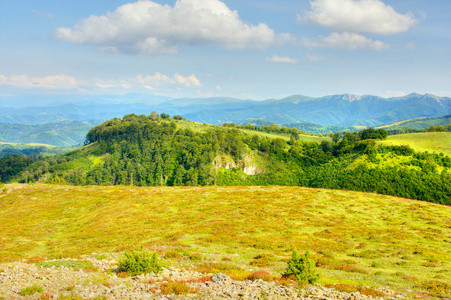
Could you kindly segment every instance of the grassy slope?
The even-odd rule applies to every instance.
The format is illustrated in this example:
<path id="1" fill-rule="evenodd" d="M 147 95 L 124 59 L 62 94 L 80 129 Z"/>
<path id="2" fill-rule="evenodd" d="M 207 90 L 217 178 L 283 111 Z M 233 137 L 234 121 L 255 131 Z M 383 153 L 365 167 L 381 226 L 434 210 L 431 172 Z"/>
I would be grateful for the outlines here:
<path id="1" fill-rule="evenodd" d="M 416 151 L 424 152 L 425 151 L 431 152 L 442 153 L 446 155 L 451 156 L 451 132 L 426 132 L 424 133 L 413 133 L 388 136 L 386 140 L 379 142 L 385 145 L 408 145 Z"/>
<path id="2" fill-rule="evenodd" d="M 208 129 L 213 129 L 219 127 L 215 125 L 212 125 L 201 123 L 189 121 L 177 121 L 177 126 L 184 129 L 188 128 L 195 131 L 205 131 Z M 261 131 L 238 128 L 241 131 L 247 134 L 253 135 L 254 134 L 262 137 L 266 137 L 271 139 L 280 138 L 286 140 L 290 140 L 290 135 L 281 133 L 269 133 Z M 330 142 L 331 138 L 327 137 L 323 137 L 306 135 L 301 135 L 300 133 L 299 138 L 302 141 L 311 142 L 315 142 L 320 143 L 325 140 Z"/>
<path id="3" fill-rule="evenodd" d="M 259 131 L 244 129 L 239 129 L 243 132 L 250 135 L 255 134 L 259 136 L 270 138 L 270 139 L 281 138 L 288 141 L 289 140 L 291 135 L 287 134 L 277 133 L 270 133 Z M 299 134 L 299 140 L 309 142 L 315 142 L 320 143 L 323 141 L 332 141 L 332 139 L 328 137 L 324 137 L 305 135 Z"/>
<path id="4" fill-rule="evenodd" d="M 407 128 L 424 129 L 430 127 L 428 126 L 433 126 L 446 125 L 450 124 L 451 115 L 447 115 L 440 117 L 426 117 L 418 118 L 414 119 L 404 120 L 397 122 L 376 127 L 377 128 L 382 128 L 388 130 L 392 129 Z"/>
<path id="5" fill-rule="evenodd" d="M 61 257 L 104 251 L 122 251 L 131 245 L 147 247 L 164 253 L 170 249 L 184 249 L 190 253 L 200 253 L 206 260 L 217 261 L 226 256 L 230 263 L 255 269 L 250 263 L 256 255 L 274 255 L 275 260 L 269 263 L 271 272 L 282 272 L 293 245 L 301 251 L 308 250 L 330 267 L 321 269 L 322 283 L 339 282 L 348 284 L 413 288 L 416 284 L 434 279 L 451 283 L 451 207 L 374 194 L 295 187 L 170 187 L 144 188 L 117 186 L 111 187 L 37 185 L 7 185 L 0 190 L 0 261 L 16 260 L 34 256 Z"/>

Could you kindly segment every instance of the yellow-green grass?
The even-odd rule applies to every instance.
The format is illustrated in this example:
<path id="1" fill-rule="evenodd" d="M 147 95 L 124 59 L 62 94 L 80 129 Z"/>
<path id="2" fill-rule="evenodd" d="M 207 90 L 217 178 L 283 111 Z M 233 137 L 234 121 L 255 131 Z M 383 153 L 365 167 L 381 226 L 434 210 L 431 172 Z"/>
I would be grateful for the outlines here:
<path id="1" fill-rule="evenodd" d="M 247 129 L 240 129 L 241 131 L 251 135 L 255 134 L 259 136 L 270 138 L 270 139 L 281 138 L 288 141 L 291 137 L 291 134 L 275 133 L 270 133 L 262 131 L 251 130 Z M 323 141 L 327 141 L 329 142 L 333 140 L 329 137 L 325 137 L 317 136 L 305 135 L 299 134 L 299 140 L 309 142 L 315 142 L 320 143 Z"/>
<path id="2" fill-rule="evenodd" d="M 424 152 L 427 151 L 431 153 L 442 153 L 448 156 L 451 156 L 451 132 L 426 132 L 422 133 L 413 133 L 396 135 L 388 136 L 386 140 L 379 142 L 384 145 L 408 145 L 416 151 Z"/>
<path id="3" fill-rule="evenodd" d="M 283 139 L 287 141 L 291 139 L 291 134 L 277 133 L 270 133 L 262 131 L 241 128 L 237 128 L 242 132 L 251 135 L 257 135 L 261 137 L 266 137 L 272 139 L 279 138 Z M 213 129 L 216 127 L 223 127 L 221 126 L 213 125 L 188 121 L 177 121 L 177 126 L 184 129 L 188 128 L 195 131 L 199 131 L 203 132 L 209 129 Z M 333 140 L 329 137 L 324 137 L 320 136 L 308 135 L 299 134 L 299 138 L 301 141 L 322 143 L 320 142 L 325 141 L 331 142 Z"/>
<path id="4" fill-rule="evenodd" d="M 294 246 L 301 252 L 309 250 L 320 265 L 321 284 L 342 283 L 357 286 L 384 286 L 402 290 L 414 289 L 416 285 L 433 280 L 451 283 L 451 207 L 375 194 L 296 187 L 161 187 L 147 188 L 116 186 L 112 187 L 84 186 L 28 185 L 6 185 L 0 189 L 0 262 L 12 261 L 39 256 L 51 258 L 70 257 L 92 253 L 118 252 L 140 246 L 163 254 L 173 250 L 202 257 L 203 261 L 197 262 L 190 261 L 190 265 L 201 264 L 207 261 L 231 264 L 250 271 L 262 267 L 274 274 L 283 272 Z"/>

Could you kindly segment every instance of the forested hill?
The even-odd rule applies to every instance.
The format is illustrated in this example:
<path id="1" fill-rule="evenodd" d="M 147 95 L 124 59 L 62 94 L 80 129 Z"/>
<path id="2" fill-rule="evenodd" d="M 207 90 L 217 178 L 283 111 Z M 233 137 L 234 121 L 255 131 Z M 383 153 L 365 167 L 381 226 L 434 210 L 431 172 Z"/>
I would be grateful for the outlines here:
<path id="1" fill-rule="evenodd" d="M 85 147 L 62 156 L 48 157 L 36 161 L 24 170 L 20 170 L 19 163 L 8 169 L 8 160 L 0 160 L 1 181 L 63 183 L 77 185 L 134 185 L 138 186 L 215 185 L 296 185 L 322 188 L 354 190 L 392 195 L 451 205 L 451 160 L 448 156 L 415 152 L 407 146 L 376 146 L 375 140 L 386 138 L 386 130 L 367 129 L 357 133 L 347 133 L 342 137 L 335 135 L 332 142 L 326 141 L 319 143 L 300 140 L 297 130 L 290 131 L 290 139 L 268 137 L 255 130 L 242 130 L 233 125 L 221 126 L 206 125 L 182 120 L 180 116 L 171 117 L 154 113 L 149 116 L 131 114 L 119 119 L 113 119 L 91 129 L 87 136 Z"/>

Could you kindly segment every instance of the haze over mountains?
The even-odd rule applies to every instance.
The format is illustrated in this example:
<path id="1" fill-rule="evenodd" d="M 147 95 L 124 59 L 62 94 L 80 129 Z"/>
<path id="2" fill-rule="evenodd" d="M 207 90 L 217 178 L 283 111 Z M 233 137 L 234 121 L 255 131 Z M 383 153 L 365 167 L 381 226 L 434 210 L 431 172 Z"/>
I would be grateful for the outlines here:
<path id="1" fill-rule="evenodd" d="M 334 95 L 316 98 L 307 96 L 295 95 L 280 99 L 271 99 L 260 101 L 220 97 L 214 98 L 173 98 L 135 94 L 107 96 L 59 96 L 8 98 L 2 103 L 18 103 L 23 106 L 8 107 L 4 104 L 0 105 L 0 123 L 38 124 L 59 122 L 76 121 L 99 123 L 112 118 L 119 117 L 131 113 L 148 115 L 152 111 L 163 112 L 173 115 L 181 115 L 192 121 L 214 124 L 222 124 L 226 122 L 243 123 L 249 123 L 258 120 L 279 124 L 300 123 L 308 122 L 329 126 L 376 126 L 408 119 L 423 117 L 434 117 L 446 115 L 451 113 L 451 97 L 441 97 L 430 94 L 419 94 L 413 93 L 402 97 L 386 98 L 368 95 L 360 96 L 347 94 L 341 95 Z"/>

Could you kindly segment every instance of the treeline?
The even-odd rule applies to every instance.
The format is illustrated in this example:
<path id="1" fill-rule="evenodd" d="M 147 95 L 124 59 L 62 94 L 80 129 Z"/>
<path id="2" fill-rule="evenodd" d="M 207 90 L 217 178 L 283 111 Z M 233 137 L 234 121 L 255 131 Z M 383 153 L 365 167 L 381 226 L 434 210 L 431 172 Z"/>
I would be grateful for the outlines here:
<path id="1" fill-rule="evenodd" d="M 27 155 L 12 154 L 8 154 L 4 157 L 0 157 L 0 182 L 8 182 L 12 180 L 19 174 L 22 172 L 29 166 L 39 158 L 43 158 L 41 156 L 34 154 L 36 153 L 32 153 L 27 156 Z"/>
<path id="2" fill-rule="evenodd" d="M 292 185 L 373 192 L 451 205 L 451 159 L 443 155 L 416 153 L 406 146 L 377 147 L 375 140 L 385 138 L 388 132 L 371 128 L 358 132 L 348 132 L 342 135 L 332 134 L 332 142 L 315 143 L 296 140 L 294 130 L 288 131 L 292 138 L 288 141 L 280 138 L 272 139 L 254 134 L 247 134 L 231 124 L 224 126 L 207 126 L 193 131 L 195 123 L 153 112 L 148 116 L 131 114 L 119 119 L 113 119 L 91 129 L 86 138 L 85 147 L 62 156 L 42 158 L 31 164 L 19 175 L 7 175 L 10 181 L 13 177 L 22 182 L 40 182 L 81 185 L 134 185 L 138 186 L 215 185 Z M 261 170 L 253 175 L 248 175 L 243 170 L 250 165 Z M 231 162 L 221 162 L 226 158 Z"/>

